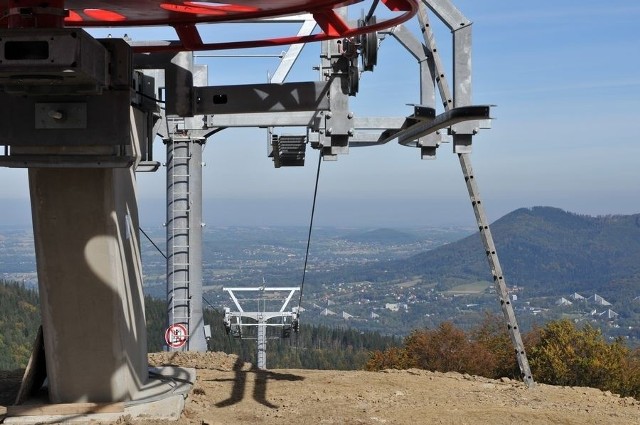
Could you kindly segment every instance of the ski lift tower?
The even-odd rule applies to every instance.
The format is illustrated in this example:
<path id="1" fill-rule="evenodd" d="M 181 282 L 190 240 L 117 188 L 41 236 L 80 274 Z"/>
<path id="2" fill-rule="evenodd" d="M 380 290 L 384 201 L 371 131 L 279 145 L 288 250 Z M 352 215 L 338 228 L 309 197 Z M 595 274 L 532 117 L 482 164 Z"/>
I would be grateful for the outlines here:
<path id="1" fill-rule="evenodd" d="M 173 123 L 164 136 L 171 142 L 172 178 L 172 228 L 168 229 L 174 256 L 170 269 L 175 271 L 175 302 L 200 302 L 201 292 L 179 286 L 200 279 L 180 269 L 184 263 L 197 264 L 201 253 L 197 231 L 189 239 L 177 233 L 199 225 L 192 202 L 193 172 L 198 172 L 200 147 L 206 136 L 227 127 L 270 128 L 268 141 L 275 166 L 300 166 L 306 144 L 321 150 L 323 160 L 336 159 L 351 147 L 381 145 L 394 141 L 416 150 L 422 159 L 434 159 L 445 131 L 452 139 L 453 152 L 458 156 L 505 320 L 525 383 L 534 383 L 471 163 L 472 138 L 490 122 L 490 106 L 472 103 L 471 22 L 448 0 L 372 0 L 365 20 L 349 21 L 343 5 L 360 3 L 340 0 L 244 0 L 231 4 L 210 1 L 148 0 L 138 2 L 119 0 L 0 0 L 0 167 L 28 168 L 49 394 L 53 403 L 135 400 L 148 380 L 146 336 L 139 243 L 135 173 L 153 161 L 152 148 L 160 102 Z M 290 48 L 271 83 L 200 87 L 187 52 L 292 45 L 322 41 L 321 82 L 283 82 L 299 50 Z M 420 104 L 398 117 L 359 117 L 350 110 L 348 100 L 358 92 L 361 71 L 373 71 L 381 37 L 395 37 L 420 63 Z M 199 32 L 207 23 L 289 23 L 295 15 L 305 15 L 299 34 L 281 37 L 215 42 L 204 41 Z M 237 329 L 241 337 L 242 318 L 254 319 L 262 333 L 261 367 L 266 367 L 266 330 L 273 318 L 291 319 L 291 328 L 278 324 L 284 332 L 297 326 L 299 310 L 284 311 L 293 291 L 279 310 L 246 312 L 235 298 L 237 312 L 228 311 L 229 330 Z M 157 27 L 172 27 L 178 39 L 134 42 L 116 38 L 95 39 L 84 29 L 99 27 Z M 429 21 L 429 12 L 452 32 L 452 73 L 448 76 Z M 195 304 L 173 309 L 174 320 L 195 319 Z M 305 128 L 305 136 L 285 137 L 273 132 L 278 127 Z M 416 15 L 420 29 L 420 39 L 401 25 Z M 262 295 L 282 288 L 231 288 L 230 294 L 240 291 L 262 291 Z M 165 80 L 148 78 L 147 70 L 162 68 Z M 390 18 L 377 21 L 373 13 L 381 4 Z M 188 256 L 182 252 L 186 244 L 192 250 Z M 91 374 L 78 374 L 77 370 L 92 370 Z M 154 90 L 163 85 L 163 97 Z M 436 90 L 442 106 L 437 107 Z"/>
<path id="2" fill-rule="evenodd" d="M 225 308 L 224 323 L 226 332 L 235 338 L 246 338 L 243 334 L 243 327 L 257 327 L 257 367 L 263 370 L 267 368 L 266 363 L 267 327 L 281 328 L 281 336 L 276 338 L 289 338 L 292 331 L 297 333 L 299 329 L 299 307 L 294 307 L 286 311 L 288 305 L 295 293 L 301 289 L 297 287 L 276 287 L 268 288 L 264 285 L 260 287 L 232 288 L 223 288 L 224 291 L 228 292 L 238 311 L 233 311 L 229 308 Z M 251 301 L 257 301 L 258 307 L 256 311 L 246 311 L 240 303 L 246 303 Z M 240 299 L 235 295 L 239 292 L 250 293 L 258 293 L 259 297 Z M 271 307 L 278 301 L 282 302 L 280 309 L 276 311 L 267 311 L 267 302 Z M 289 292 L 283 302 L 283 297 L 276 295 Z M 243 322 L 243 319 L 250 319 L 252 322 Z M 275 319 L 280 319 L 279 323 Z M 267 296 L 271 294 L 276 296 Z"/>
<path id="3" fill-rule="evenodd" d="M 405 22 L 417 13 L 418 0 L 383 1 L 394 17 L 383 22 L 355 26 L 341 18 L 336 11 L 346 3 L 341 0 L 244 0 L 232 5 L 218 2 L 96 0 L 0 0 L 0 166 L 28 169 L 48 383 L 50 400 L 54 403 L 135 401 L 149 380 L 140 254 L 135 170 L 153 165 L 152 148 L 160 102 L 178 120 L 206 116 L 199 128 L 216 130 L 227 126 L 209 125 L 208 121 L 225 113 L 270 112 L 268 106 L 281 103 L 259 97 L 260 86 L 240 87 L 237 92 L 228 87 L 195 87 L 193 70 L 178 63 L 182 52 L 286 45 L 364 35 Z M 309 14 L 322 30 L 314 34 L 208 43 L 199 34 L 204 24 L 236 22 L 254 23 L 299 14 Z M 119 38 L 96 39 L 85 29 L 103 27 L 120 28 L 161 26 L 174 29 L 177 39 L 135 43 Z M 168 131 L 167 137 L 173 139 L 173 159 L 184 156 L 197 165 L 194 154 L 201 136 L 185 129 L 179 132 Z M 291 93 L 307 93 L 308 84 L 273 87 L 273 96 L 289 99 Z M 148 78 L 144 71 L 170 62 L 178 66 L 165 73 L 165 83 Z M 175 239 L 175 266 L 180 268 L 182 241 Z M 172 213 L 177 218 L 186 203 L 181 198 Z M 175 163 L 174 177 L 189 167 Z M 166 96 L 158 96 L 154 89 L 163 83 Z M 190 291 L 192 302 L 199 296 Z M 301 109 L 295 100 L 288 104 Z M 190 239 L 191 248 L 199 243 Z"/>

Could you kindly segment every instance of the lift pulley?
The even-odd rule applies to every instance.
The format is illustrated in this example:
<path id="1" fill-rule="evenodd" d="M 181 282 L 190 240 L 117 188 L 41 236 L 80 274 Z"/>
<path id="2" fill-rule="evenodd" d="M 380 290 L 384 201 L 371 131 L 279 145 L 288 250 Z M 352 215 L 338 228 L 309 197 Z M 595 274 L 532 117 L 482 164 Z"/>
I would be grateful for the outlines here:
<path id="1" fill-rule="evenodd" d="M 362 34 L 360 37 L 362 64 L 363 71 L 372 71 L 377 64 L 378 50 L 378 40 L 377 31 Z M 358 22 L 359 27 L 363 27 L 376 24 L 376 16 L 371 16 Z"/>

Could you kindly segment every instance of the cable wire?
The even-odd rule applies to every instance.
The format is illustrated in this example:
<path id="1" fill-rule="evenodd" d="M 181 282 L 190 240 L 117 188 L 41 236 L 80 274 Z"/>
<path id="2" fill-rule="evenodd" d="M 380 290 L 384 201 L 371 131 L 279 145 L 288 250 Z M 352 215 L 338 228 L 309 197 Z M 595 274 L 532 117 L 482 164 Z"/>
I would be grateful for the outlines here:
<path id="1" fill-rule="evenodd" d="M 204 302 L 205 300 L 205 303 L 211 307 L 215 312 L 216 308 L 216 307 L 211 304 L 204 296 L 203 294 L 202 298 Z"/>
<path id="2" fill-rule="evenodd" d="M 379 2 L 379 0 L 374 0 L 367 15 L 365 19 L 365 23 L 367 23 L 371 18 L 375 12 L 376 9 Z"/>
<path id="3" fill-rule="evenodd" d="M 300 309 L 303 297 L 303 292 L 305 280 L 308 261 L 310 244 L 314 218 L 318 188 L 318 185 L 322 160 L 322 150 L 320 150 L 319 153 L 315 185 L 312 208 L 311 212 L 310 221 L 306 251 L 301 285 L 300 286 L 300 292 L 298 308 L 298 316 L 300 313 Z"/>
<path id="4" fill-rule="evenodd" d="M 164 258 L 167 259 L 167 255 L 165 255 L 161 249 L 157 246 L 149 236 L 143 229 L 139 227 L 140 232 L 146 237 L 149 241 Z"/>

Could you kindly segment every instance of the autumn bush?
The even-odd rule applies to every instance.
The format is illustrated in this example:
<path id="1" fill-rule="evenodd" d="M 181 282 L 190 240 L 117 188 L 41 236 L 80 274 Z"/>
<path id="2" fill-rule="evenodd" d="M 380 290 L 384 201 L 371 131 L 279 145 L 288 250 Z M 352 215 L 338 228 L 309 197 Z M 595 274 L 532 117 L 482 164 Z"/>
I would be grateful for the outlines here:
<path id="1" fill-rule="evenodd" d="M 599 330 L 589 325 L 578 327 L 569 320 L 548 322 L 544 327 L 536 327 L 523 337 L 534 379 L 538 382 L 554 385 L 585 386 L 611 391 L 622 395 L 640 398 L 640 348 L 632 352 L 621 339 L 608 343 Z M 467 333 L 448 322 L 442 323 L 438 328 L 417 330 L 406 336 L 403 347 L 373 352 L 365 368 L 371 370 L 416 368 L 444 372 L 452 371 L 472 374 L 493 378 L 506 377 L 515 378 L 520 377 L 515 351 L 503 322 L 497 316 L 487 315 L 481 324 Z"/>
<path id="2" fill-rule="evenodd" d="M 599 330 L 589 325 L 578 328 L 570 320 L 551 321 L 543 328 L 538 330 L 539 334 L 537 344 L 529 348 L 529 360 L 535 379 L 541 382 L 558 385 L 594 387 L 625 395 L 639 396 L 637 383 L 639 378 L 638 356 L 633 354 L 622 339 L 618 339 L 609 344 Z"/>

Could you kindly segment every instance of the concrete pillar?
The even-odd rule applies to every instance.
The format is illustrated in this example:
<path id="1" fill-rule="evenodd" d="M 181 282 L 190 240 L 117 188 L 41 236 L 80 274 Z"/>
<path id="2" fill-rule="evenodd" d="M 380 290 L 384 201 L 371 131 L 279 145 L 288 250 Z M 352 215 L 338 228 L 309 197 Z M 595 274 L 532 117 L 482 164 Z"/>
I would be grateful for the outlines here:
<path id="1" fill-rule="evenodd" d="M 36 255 L 50 400 L 54 403 L 127 401 L 133 399 L 148 379 L 146 334 L 138 228 L 138 215 L 135 193 L 135 178 L 132 169 L 64 169 L 29 169 L 29 176 Z"/>

